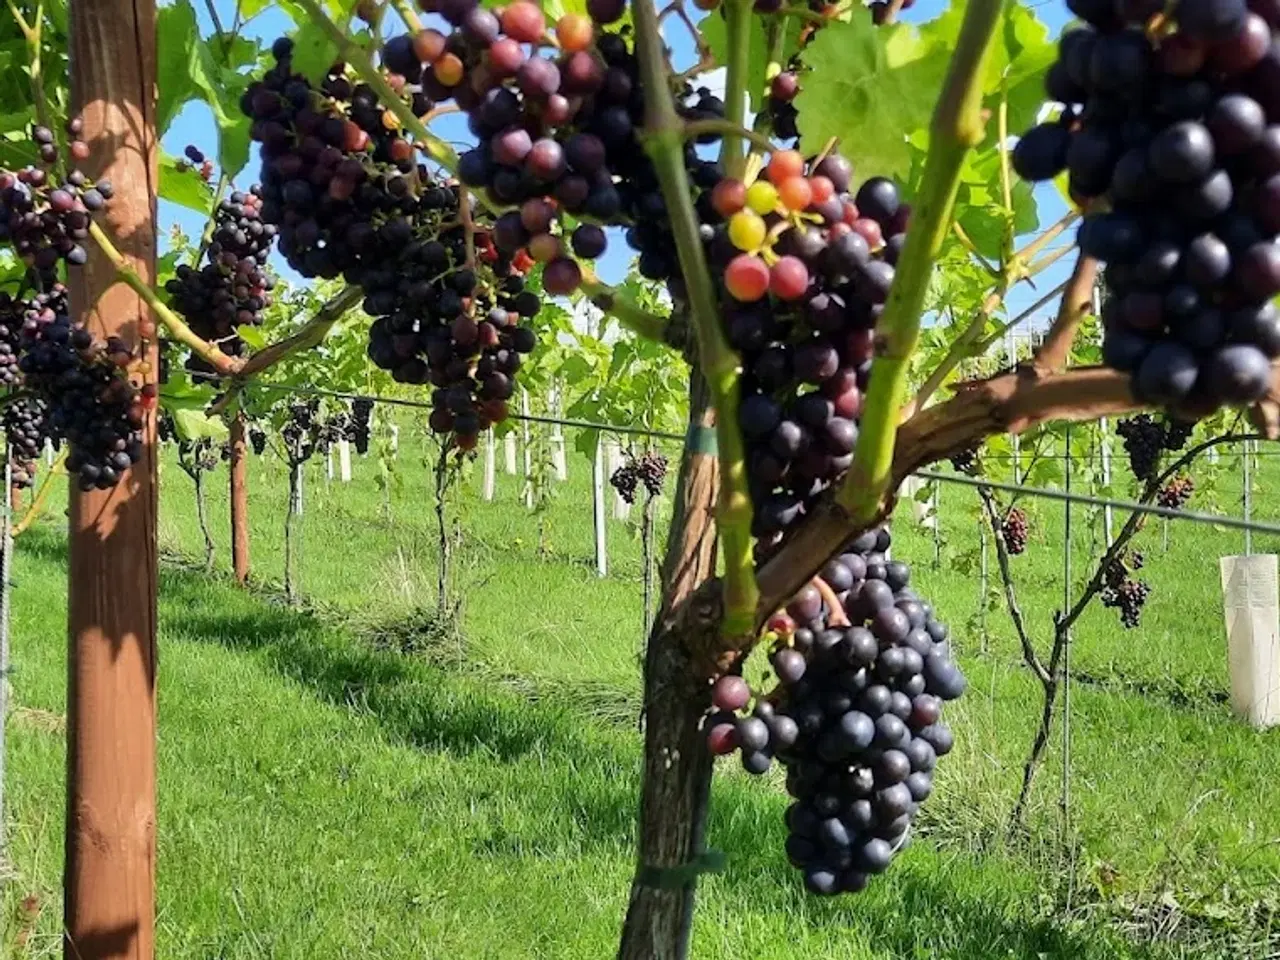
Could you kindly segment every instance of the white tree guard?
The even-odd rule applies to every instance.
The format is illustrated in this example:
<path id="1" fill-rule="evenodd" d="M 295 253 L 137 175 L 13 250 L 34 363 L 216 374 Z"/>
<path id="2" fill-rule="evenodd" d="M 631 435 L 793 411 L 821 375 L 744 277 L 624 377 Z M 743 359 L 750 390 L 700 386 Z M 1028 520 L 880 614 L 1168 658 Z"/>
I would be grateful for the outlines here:
<path id="1" fill-rule="evenodd" d="M 485 453 L 482 495 L 484 501 L 489 502 L 493 500 L 495 491 L 496 455 L 496 444 L 493 430 L 486 431 Z"/>
<path id="2" fill-rule="evenodd" d="M 351 446 L 349 440 L 343 439 L 338 442 L 339 475 L 341 482 L 348 483 L 352 480 L 351 465 Z"/>
<path id="3" fill-rule="evenodd" d="M 517 474 L 517 441 L 514 431 L 508 433 L 503 437 L 504 459 L 504 470 L 506 474 L 513 476 Z"/>
<path id="4" fill-rule="evenodd" d="M 335 477 L 334 457 L 333 448 L 329 447 L 326 451 L 326 480 L 331 480 Z"/>
<path id="5" fill-rule="evenodd" d="M 905 478 L 898 491 L 899 501 L 910 505 L 912 516 L 915 523 L 928 529 L 932 529 L 936 525 L 937 519 L 929 501 L 922 502 L 916 499 L 918 493 L 928 486 L 928 481 L 912 474 Z"/>
<path id="6" fill-rule="evenodd" d="M 1264 729 L 1280 723 L 1280 592 L 1277 575 L 1277 556 L 1273 554 L 1220 557 L 1227 639 L 1231 705 L 1234 712 L 1257 729 Z"/>
<path id="7" fill-rule="evenodd" d="M 390 427 L 390 440 L 391 452 L 393 457 L 398 457 L 399 447 L 399 437 L 400 429 L 398 425 L 392 424 Z"/>
<path id="8" fill-rule="evenodd" d="M 299 463 L 292 468 L 295 473 L 295 481 L 293 493 L 293 503 L 294 513 L 300 517 L 303 515 L 303 486 L 304 476 L 303 465 Z"/>

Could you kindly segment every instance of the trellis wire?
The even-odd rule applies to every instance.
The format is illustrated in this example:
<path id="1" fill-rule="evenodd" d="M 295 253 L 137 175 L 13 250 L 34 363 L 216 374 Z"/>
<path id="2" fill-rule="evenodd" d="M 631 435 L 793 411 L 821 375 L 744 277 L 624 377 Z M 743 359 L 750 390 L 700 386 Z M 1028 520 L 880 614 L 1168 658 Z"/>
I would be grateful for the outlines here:
<path id="1" fill-rule="evenodd" d="M 1069 493 L 1049 488 L 1006 483 L 923 469 L 913 472 L 916 477 L 977 488 L 982 487 L 1031 497 L 1060 501 L 1069 500 L 1073 503 L 1220 526 L 1252 533 L 1259 533 L 1280 536 L 1280 524 L 1252 521 L 1251 516 L 1251 501 L 1249 515 L 1243 519 L 1220 514 L 1214 514 L 1083 494 Z M 637 435 L 682 442 L 684 435 L 637 426 L 596 422 L 531 414 L 508 414 L 511 419 L 535 423 L 554 424 L 623 435 Z M 253 386 L 306 395 L 325 396 L 350 400 L 363 400 L 408 408 L 431 409 L 430 403 L 370 394 L 329 390 L 322 388 L 273 383 L 255 380 Z M 1039 459 L 1092 460 L 1068 454 L 1045 454 Z M 1280 456 L 1280 450 L 1269 454 L 1255 453 L 1254 456 Z M 1004 454 L 983 459 L 1014 459 Z"/>

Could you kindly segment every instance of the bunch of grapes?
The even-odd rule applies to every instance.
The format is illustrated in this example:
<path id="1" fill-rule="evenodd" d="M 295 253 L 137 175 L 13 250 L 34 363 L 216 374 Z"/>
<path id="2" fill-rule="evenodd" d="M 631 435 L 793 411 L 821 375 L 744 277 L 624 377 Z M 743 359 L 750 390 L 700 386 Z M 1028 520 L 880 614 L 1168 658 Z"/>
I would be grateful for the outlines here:
<path id="1" fill-rule="evenodd" d="M 248 192 L 235 191 L 217 207 L 205 267 L 195 268 L 184 264 L 177 267 L 175 277 L 165 285 L 173 307 L 202 339 L 218 342 L 223 351 L 236 357 L 243 354 L 244 345 L 236 333 L 236 327 L 260 325 L 264 308 L 270 305 L 270 293 L 275 283 L 265 269 L 277 231 L 275 224 L 264 222 L 261 217 L 262 201 L 256 188 Z M 211 367 L 194 355 L 188 366 L 211 373 Z"/>
<path id="2" fill-rule="evenodd" d="M 252 135 L 262 143 L 262 217 L 280 228 L 280 248 L 292 266 L 307 276 L 338 277 L 363 288 L 365 310 L 376 319 L 370 328 L 369 356 L 376 365 L 391 372 L 396 381 L 436 386 L 430 424 L 437 432 L 453 432 L 460 447 L 473 448 L 480 431 L 505 418 L 521 356 L 536 346 L 536 335 L 520 322 L 538 313 L 540 298 L 526 290 L 523 275 L 493 245 L 494 232 L 470 197 L 464 210 L 460 188 L 434 180 L 425 166 L 414 163 L 414 145 L 400 133 L 398 121 L 368 86 L 351 82 L 341 64 L 333 67 L 318 90 L 292 71 L 292 44 L 284 38 L 272 46 L 276 65 L 247 92 L 241 107 L 253 118 Z M 411 84 L 397 72 L 397 85 L 419 116 L 432 109 L 419 69 Z M 391 43 L 383 55 L 390 68 L 403 44 Z"/>
<path id="3" fill-rule="evenodd" d="M 1144 483 L 1152 481 L 1157 474 L 1161 456 L 1164 451 L 1176 451 L 1184 446 L 1194 428 L 1194 424 L 1172 418 L 1161 421 L 1145 413 L 1118 421 L 1115 432 L 1123 439 L 1133 475 Z"/>
<path id="4" fill-rule="evenodd" d="M 777 758 L 787 769 L 786 786 L 795 801 L 787 811 L 787 858 L 803 872 L 807 889 L 821 895 L 860 891 L 905 845 L 913 816 L 932 791 L 936 761 L 953 747 L 952 733 L 941 721 L 942 704 L 961 695 L 966 682 L 951 658 L 947 629 L 909 586 L 910 572 L 906 563 L 884 560 L 891 541 L 887 529 L 861 535 L 821 574 L 836 595 L 841 610 L 826 609 L 816 586 L 806 586 L 769 626 L 777 638 L 771 660 L 779 684 L 775 692 L 755 696 L 740 676 L 720 677 L 711 692 L 714 709 L 706 724 L 709 746 L 716 755 L 740 750 L 743 767 L 754 775 L 766 772 Z"/>
<path id="5" fill-rule="evenodd" d="M 106 179 L 93 184 L 74 164 L 60 184 L 45 167 L 31 166 L 15 171 L 0 168 L 0 243 L 10 243 L 22 261 L 51 283 L 54 270 L 61 261 L 74 265 L 83 265 L 88 258 L 83 242 L 88 239 L 91 216 L 103 208 L 112 195 L 112 186 Z M 38 147 L 42 162 L 51 168 L 58 161 L 58 151 L 53 131 L 37 125 L 32 131 L 32 138 Z M 77 163 L 88 157 L 88 147 L 82 140 L 73 139 L 69 147 L 70 158 Z M 83 121 L 74 117 L 67 125 L 69 134 L 76 138 L 83 132 Z"/>
<path id="6" fill-rule="evenodd" d="M 265 431 L 256 425 L 249 427 L 248 434 L 248 440 L 253 451 L 256 456 L 261 456 L 266 449 L 267 441 L 267 435 Z"/>
<path id="7" fill-rule="evenodd" d="M 362 455 L 366 454 L 369 447 L 371 418 L 374 404 L 372 400 L 361 398 L 352 401 L 349 425 L 350 426 L 348 438 L 354 445 L 358 453 Z"/>
<path id="8" fill-rule="evenodd" d="M 738 421 L 745 438 L 758 558 L 764 560 L 780 546 L 785 534 L 850 465 L 858 433 L 857 426 L 874 350 L 874 329 L 891 286 L 909 212 L 892 181 L 870 178 L 851 196 L 851 166 L 837 153 L 808 162 L 797 152 L 779 150 L 772 155 L 761 178 L 749 184 L 728 178 L 719 182 L 709 196 L 713 217 L 707 227 L 709 256 L 723 284 L 720 300 L 729 343 L 741 354 L 744 371 Z"/>
<path id="9" fill-rule="evenodd" d="M 980 473 L 981 465 L 979 458 L 979 448 L 975 446 L 961 451 L 951 458 L 951 464 L 956 471 L 967 476 L 976 476 Z"/>
<path id="10" fill-rule="evenodd" d="M 72 322 L 68 311 L 67 290 L 59 284 L 31 299 L 25 312 L 19 364 L 25 389 L 46 404 L 50 436 L 67 440 L 70 446 L 66 469 L 77 477 L 82 490 L 113 488 L 130 466 L 142 458 L 142 430 L 148 409 L 155 406 L 157 393 L 153 384 L 137 389 L 123 371 L 134 359 L 122 341 L 112 338 L 105 343 L 96 340 L 89 330 Z"/>
<path id="11" fill-rule="evenodd" d="M 628 456 L 622 465 L 618 467 L 610 477 L 610 483 L 627 504 L 634 504 L 636 491 L 641 484 L 651 498 L 661 494 L 668 467 L 667 458 L 660 453 L 649 451 L 638 457 Z"/>
<path id="12" fill-rule="evenodd" d="M 6 292 L 0 291 L 0 386 L 9 387 L 17 386 L 21 379 L 21 372 L 19 366 L 19 357 L 21 346 L 21 338 L 27 307 L 26 301 L 13 297 Z"/>
<path id="13" fill-rule="evenodd" d="M 766 106 L 773 134 L 781 140 L 793 140 L 799 137 L 797 124 L 798 112 L 793 102 L 801 89 L 797 72 L 794 62 L 789 69 L 781 72 L 771 80 Z"/>
<path id="14" fill-rule="evenodd" d="M 317 435 L 317 447 L 322 452 L 326 452 L 343 440 L 347 440 L 351 431 L 350 415 L 345 412 L 339 412 L 321 421 L 319 431 Z"/>
<path id="15" fill-rule="evenodd" d="M 1271 301 L 1280 288 L 1280 46 L 1273 42 L 1273 29 L 1280 26 L 1280 6 L 1235 0 L 1136 1 L 1070 0 L 1069 5 L 1088 25 L 1066 32 L 1046 81 L 1049 98 L 1067 105 L 1058 119 L 1033 128 L 1019 142 L 1012 157 L 1016 171 L 1029 180 L 1045 180 L 1067 169 L 1072 197 L 1092 207 L 1077 237 L 1082 251 L 1107 263 L 1105 278 L 1110 295 L 1103 311 L 1105 364 L 1133 375 L 1133 391 L 1143 401 L 1202 415 L 1220 406 L 1248 404 L 1265 395 L 1271 380 L 1270 361 L 1280 355 L 1280 317 Z"/>
<path id="16" fill-rule="evenodd" d="M 50 435 L 47 404 L 37 396 L 20 396 L 6 405 L 0 418 L 4 430 L 11 467 L 11 482 L 14 487 L 23 488 L 30 486 L 34 479 L 37 460 L 46 440 Z"/>
<path id="17" fill-rule="evenodd" d="M 220 449 L 225 451 L 228 445 L 222 444 L 215 448 L 212 440 L 208 437 L 197 440 L 180 440 L 178 444 L 179 461 L 190 474 L 210 472 L 217 467 L 220 457 Z M 221 459 L 229 459 L 225 454 Z"/>
<path id="18" fill-rule="evenodd" d="M 1194 491 L 1194 480 L 1188 475 L 1180 475 L 1169 481 L 1159 492 L 1157 496 L 1157 502 L 1159 506 L 1169 509 L 1180 509 L 1189 501 Z"/>
<path id="19" fill-rule="evenodd" d="M 1011 507 L 1006 513 L 1002 521 L 1001 534 L 1010 555 L 1019 555 L 1025 552 L 1029 539 L 1029 523 L 1027 515 L 1021 508 Z"/>
<path id="20" fill-rule="evenodd" d="M 309 460 L 320 446 L 320 434 L 323 428 L 323 424 L 319 417 L 319 401 L 313 398 L 306 400 L 297 400 L 289 404 L 287 420 L 280 431 L 286 454 L 291 466 L 296 466 Z"/>
<path id="21" fill-rule="evenodd" d="M 1139 551 L 1130 551 L 1125 555 L 1118 557 L 1109 564 L 1104 574 L 1103 586 L 1100 595 L 1105 607 L 1120 609 L 1121 623 L 1127 629 L 1135 628 L 1140 624 L 1141 613 L 1150 593 L 1149 585 L 1132 577 L 1132 572 L 1142 568 L 1145 559 Z"/>

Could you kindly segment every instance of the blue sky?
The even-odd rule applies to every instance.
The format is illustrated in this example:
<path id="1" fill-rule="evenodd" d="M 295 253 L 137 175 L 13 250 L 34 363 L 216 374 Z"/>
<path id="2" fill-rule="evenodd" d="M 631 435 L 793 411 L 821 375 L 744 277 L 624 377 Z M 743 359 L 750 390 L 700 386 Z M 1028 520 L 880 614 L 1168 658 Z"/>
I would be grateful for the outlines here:
<path id="1" fill-rule="evenodd" d="M 162 142 L 169 153 L 180 157 L 187 144 L 194 144 L 210 156 L 216 155 L 217 131 L 210 111 L 201 103 L 191 102 L 175 120 Z M 1036 289 L 1022 283 L 1006 298 L 1010 315 L 1016 315 L 1069 276 L 1071 257 L 1066 257 L 1038 277 Z M 619 282 L 626 274 L 633 256 L 617 231 L 611 231 L 609 250 L 595 265 L 599 275 L 608 282 Z M 270 7 L 244 27 L 243 34 L 263 40 L 266 44 L 291 28 L 291 21 L 286 14 Z M 163 237 L 175 223 L 190 236 L 198 236 L 204 225 L 203 217 L 193 211 L 162 201 L 159 209 Z M 1044 183 L 1035 189 L 1041 223 L 1047 226 L 1060 218 L 1068 208 L 1052 186 Z M 1071 18 L 1064 3 L 1052 0 L 1031 4 L 1055 37 Z M 678 63 L 693 62 L 693 46 L 687 31 L 671 20 L 667 21 L 669 39 Z M 934 18 L 947 7 L 947 0 L 919 0 L 903 15 L 906 20 L 921 22 Z M 463 119 L 451 116 L 442 118 L 434 128 L 445 138 L 464 145 L 470 140 Z M 212 0 L 222 23 L 229 28 L 234 18 L 235 0 Z M 256 145 L 247 166 L 237 179 L 237 186 L 248 187 L 258 170 Z M 203 34 L 212 34 L 212 23 L 205 4 L 195 3 Z M 276 268 L 292 281 L 301 280 L 277 258 Z M 1051 303 L 1032 323 L 1050 318 L 1053 308 Z M 705 82 L 714 88 L 723 80 L 711 75 Z M 392 14 L 387 21 L 398 24 Z"/>

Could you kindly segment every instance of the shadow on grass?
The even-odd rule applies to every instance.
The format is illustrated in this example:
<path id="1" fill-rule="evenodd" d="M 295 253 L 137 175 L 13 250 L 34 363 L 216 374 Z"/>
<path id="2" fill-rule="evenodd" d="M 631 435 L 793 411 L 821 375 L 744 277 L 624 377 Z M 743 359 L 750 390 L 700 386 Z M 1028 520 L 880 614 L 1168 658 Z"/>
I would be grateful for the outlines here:
<path id="1" fill-rule="evenodd" d="M 166 563 L 162 569 L 161 636 L 214 644 L 244 652 L 311 691 L 320 700 L 372 718 L 393 739 L 420 749 L 510 764 L 512 775 L 539 779 L 522 800 L 537 814 L 519 834 L 498 831 L 476 843 L 477 856 L 513 861 L 531 856 L 565 857 L 567 845 L 627 857 L 633 839 L 641 740 L 634 732 L 600 728 L 553 701 L 532 702 L 510 690 L 388 651 L 374 649 L 311 613 L 268 603 L 205 574 Z M 700 937 L 717 936 L 713 911 L 745 902 L 753 912 L 801 922 L 810 930 L 852 928 L 885 956 L 961 959 L 1048 957 L 1088 960 L 1117 957 L 1156 958 L 1175 955 L 1157 948 L 1119 947 L 1106 930 L 1068 928 L 1051 918 L 1034 896 L 1016 892 L 1029 886 L 1025 866 L 966 855 L 949 857 L 922 846 L 909 853 L 862 897 L 820 902 L 804 896 L 795 873 L 783 858 L 785 796 L 764 784 L 726 775 L 716 781 L 709 838 L 730 857 L 726 873 L 706 881 Z M 34 531 L 23 539 L 20 549 L 61 563 L 65 556 L 65 541 L 44 531 Z"/>

